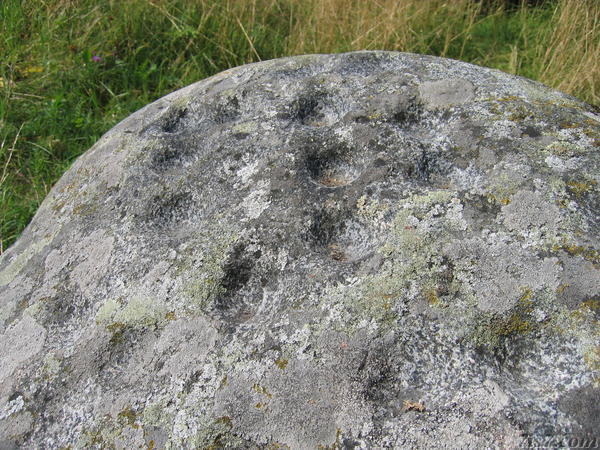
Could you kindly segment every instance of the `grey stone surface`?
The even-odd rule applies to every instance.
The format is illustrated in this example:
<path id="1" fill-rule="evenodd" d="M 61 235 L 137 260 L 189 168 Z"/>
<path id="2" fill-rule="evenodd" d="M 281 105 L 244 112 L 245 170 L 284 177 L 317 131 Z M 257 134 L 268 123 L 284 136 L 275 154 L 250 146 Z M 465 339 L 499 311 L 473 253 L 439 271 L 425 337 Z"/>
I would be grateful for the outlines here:
<path id="1" fill-rule="evenodd" d="M 456 61 L 399 53 L 363 52 L 295 57 L 239 67 L 187 87 L 147 106 L 106 133 L 58 182 L 19 241 L 0 258 L 0 445 L 4 447 L 55 448 L 289 448 L 346 447 L 509 448 L 567 438 L 598 438 L 600 393 L 600 189 L 600 118 L 580 101 L 531 81 Z"/>

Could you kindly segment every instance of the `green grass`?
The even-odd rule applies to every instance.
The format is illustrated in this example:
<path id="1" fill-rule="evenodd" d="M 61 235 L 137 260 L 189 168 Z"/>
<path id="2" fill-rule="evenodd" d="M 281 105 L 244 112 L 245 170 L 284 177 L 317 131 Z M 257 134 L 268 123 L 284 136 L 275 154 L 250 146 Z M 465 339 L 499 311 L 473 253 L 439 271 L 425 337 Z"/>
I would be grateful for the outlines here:
<path id="1" fill-rule="evenodd" d="M 105 0 L 42 0 L 36 1 L 2 0 L 0 7 L 0 201 L 0 253 L 12 244 L 28 223 L 46 194 L 71 163 L 117 122 L 148 103 L 176 89 L 226 69 L 250 62 L 303 53 L 324 53 L 374 48 L 432 54 L 460 59 L 541 80 L 593 103 L 599 103 L 598 66 L 590 67 L 598 58 L 600 5 L 594 0 L 557 0 L 539 8 L 525 8 L 509 11 L 489 0 L 486 12 L 473 0 L 446 2 L 439 0 L 382 0 L 370 2 L 362 0 Z M 565 62 L 547 49 L 562 42 L 569 57 Z M 580 12 L 568 12 L 581 15 L 564 17 L 567 3 L 584 5 Z M 591 75 L 580 76 L 582 64 L 591 69 Z M 574 51 L 567 45 L 583 41 Z M 587 22 L 570 27 L 566 25 L 578 20 Z M 587 33 L 584 37 L 568 34 Z"/>

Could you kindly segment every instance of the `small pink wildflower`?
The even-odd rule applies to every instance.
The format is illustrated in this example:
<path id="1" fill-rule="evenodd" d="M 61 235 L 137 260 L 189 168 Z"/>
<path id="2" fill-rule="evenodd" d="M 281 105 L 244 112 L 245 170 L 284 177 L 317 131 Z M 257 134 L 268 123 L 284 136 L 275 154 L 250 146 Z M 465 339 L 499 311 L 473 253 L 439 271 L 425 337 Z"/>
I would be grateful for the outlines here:
<path id="1" fill-rule="evenodd" d="M 92 61 L 96 62 L 100 62 L 102 59 L 101 57 L 95 54 L 91 57 Z"/>

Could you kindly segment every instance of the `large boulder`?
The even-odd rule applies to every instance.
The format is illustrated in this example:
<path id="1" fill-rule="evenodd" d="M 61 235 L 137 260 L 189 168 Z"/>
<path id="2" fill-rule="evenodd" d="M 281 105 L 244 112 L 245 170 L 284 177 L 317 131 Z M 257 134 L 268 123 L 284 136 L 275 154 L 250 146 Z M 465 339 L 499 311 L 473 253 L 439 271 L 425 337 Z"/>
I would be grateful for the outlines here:
<path id="1" fill-rule="evenodd" d="M 204 448 L 429 447 L 465 447 L 534 445 L 597 438 L 600 427 L 600 118 L 584 103 L 532 81 L 453 60 L 399 53 L 362 52 L 287 58 L 235 68 L 178 91 L 145 107 L 105 134 L 58 182 L 20 239 L 0 259 L 0 447 Z"/>

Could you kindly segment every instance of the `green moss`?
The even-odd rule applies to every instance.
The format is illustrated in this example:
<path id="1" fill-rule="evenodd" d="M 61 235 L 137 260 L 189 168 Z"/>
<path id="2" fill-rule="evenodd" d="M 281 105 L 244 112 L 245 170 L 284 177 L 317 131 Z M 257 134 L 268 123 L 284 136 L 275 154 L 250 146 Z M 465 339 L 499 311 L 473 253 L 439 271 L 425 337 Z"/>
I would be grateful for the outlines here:
<path id="1" fill-rule="evenodd" d="M 510 102 L 521 101 L 521 98 L 516 96 L 504 96 L 506 97 L 498 98 L 497 101 L 500 102 Z"/>
<path id="2" fill-rule="evenodd" d="M 518 312 L 511 315 L 506 319 L 498 321 L 495 325 L 495 333 L 502 337 L 512 336 L 510 335 L 518 334 L 522 335 L 531 332 L 533 328 L 531 322 L 531 320 L 522 313 Z"/>
<path id="3" fill-rule="evenodd" d="M 553 318 L 552 325 L 556 332 L 566 335 L 576 340 L 578 351 L 582 358 L 584 363 L 592 373 L 596 385 L 600 388 L 600 347 L 598 343 L 600 339 L 600 322 L 597 318 L 597 314 L 600 309 L 600 301 L 596 298 L 592 298 L 580 303 L 578 307 L 572 310 L 564 310 Z"/>
<path id="4" fill-rule="evenodd" d="M 106 415 L 96 420 L 93 424 L 92 424 L 84 429 L 76 445 L 76 448 L 91 448 L 116 449 L 115 443 L 121 434 L 122 427 L 120 427 L 110 415 Z"/>
<path id="5" fill-rule="evenodd" d="M 510 193 L 509 195 L 507 190 L 504 193 L 505 196 L 501 196 L 502 194 L 499 196 L 495 194 L 490 193 L 486 194 L 486 197 L 489 203 L 502 205 L 505 206 L 509 204 L 510 204 L 511 200 L 510 199 Z"/>
<path id="6" fill-rule="evenodd" d="M 595 372 L 594 383 L 596 387 L 600 387 L 600 346 L 596 345 L 597 346 L 591 346 L 586 350 L 585 350 L 583 355 L 584 361 L 591 371 Z"/>
<path id="7" fill-rule="evenodd" d="M 559 128 L 562 129 L 573 129 L 581 127 L 581 126 L 582 125 L 567 121 L 563 121 L 559 123 Z"/>
<path id="8" fill-rule="evenodd" d="M 514 108 L 512 112 L 510 113 L 508 117 L 510 121 L 517 122 L 521 122 L 531 117 L 532 117 L 532 111 L 524 106 L 521 105 L 515 108 Z"/>
<path id="9" fill-rule="evenodd" d="M 219 385 L 219 389 L 221 389 L 228 385 L 228 379 L 227 375 L 224 375 Z"/>
<path id="10" fill-rule="evenodd" d="M 587 308 L 592 311 L 600 311 L 600 300 L 596 299 L 590 299 L 583 301 L 580 305 L 580 307 L 585 308 Z"/>
<path id="11" fill-rule="evenodd" d="M 430 306 L 435 307 L 439 307 L 446 306 L 440 298 L 438 294 L 437 289 L 434 287 L 429 287 L 424 289 L 423 294 Z"/>
<path id="12" fill-rule="evenodd" d="M 215 423 L 220 424 L 222 424 L 230 428 L 232 427 L 232 421 L 230 417 L 228 416 L 223 416 L 221 417 L 220 417 L 215 420 Z"/>
<path id="13" fill-rule="evenodd" d="M 219 265 L 219 269 L 215 268 L 214 276 L 209 276 L 205 273 L 199 274 L 198 278 L 191 280 L 186 286 L 185 293 L 191 301 L 192 309 L 203 312 L 208 310 L 213 300 L 224 293 L 225 291 L 220 282 L 223 275 L 223 273 Z"/>
<path id="14" fill-rule="evenodd" d="M 123 343 L 124 339 L 125 332 L 126 326 L 122 323 L 116 322 L 110 324 L 106 326 L 106 329 L 112 333 L 111 337 L 109 341 L 110 345 L 114 346 Z"/>
<path id="15" fill-rule="evenodd" d="M 527 287 L 522 289 L 523 293 L 519 299 L 519 304 L 530 312 L 529 309 L 533 306 L 534 292 L 529 288 Z"/>

